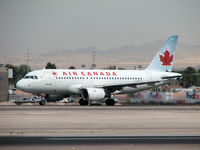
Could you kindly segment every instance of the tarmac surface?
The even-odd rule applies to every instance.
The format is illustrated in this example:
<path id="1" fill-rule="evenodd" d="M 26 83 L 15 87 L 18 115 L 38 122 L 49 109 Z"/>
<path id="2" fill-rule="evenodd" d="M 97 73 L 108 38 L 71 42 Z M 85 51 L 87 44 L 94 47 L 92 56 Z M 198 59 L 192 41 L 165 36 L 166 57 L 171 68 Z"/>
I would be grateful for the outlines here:
<path id="1" fill-rule="evenodd" d="M 49 144 L 43 145 L 33 145 L 25 144 L 23 145 L 6 145 L 0 146 L 0 149 L 3 150 L 199 150 L 200 145 L 198 144 L 109 144 L 111 145 L 105 144 L 88 144 L 78 145 L 74 144 L 70 145 L 62 144 L 64 145 L 53 145 Z"/>
<path id="2" fill-rule="evenodd" d="M 0 143 L 0 149 L 27 149 L 27 145 L 33 143 L 30 149 L 92 149 L 142 149 L 147 149 L 151 148 L 155 149 L 199 149 L 200 139 L 199 141 L 200 131 L 200 106 L 115 106 L 111 107 L 105 106 L 86 106 L 54 105 L 47 105 L 43 106 L 33 105 L 23 105 L 19 106 L 13 105 L 0 105 L 0 141 L 4 141 L 4 144 Z M 21 138 L 21 144 L 16 146 L 12 144 L 20 143 Z M 50 143 L 54 144 L 51 146 L 48 144 Z M 42 146 L 38 146 L 38 144 L 42 144 Z M 31 140 L 27 142 L 28 138 Z M 140 138 L 142 138 L 142 144 Z M 47 140 L 47 143 L 43 142 Z"/>
<path id="3" fill-rule="evenodd" d="M 38 136 L 40 137 L 12 136 L 8 136 L 4 137 L 0 137 L 0 146 L 1 150 L 12 149 L 22 150 L 27 149 L 35 149 L 40 150 L 48 149 L 46 150 L 57 149 L 70 149 L 74 150 L 79 149 L 84 150 L 94 150 L 92 149 L 99 150 L 101 149 L 106 150 L 115 149 L 120 150 L 125 149 L 129 150 L 136 149 L 146 150 L 153 149 L 155 150 L 160 149 L 164 150 L 179 149 L 184 150 L 188 149 L 193 150 L 198 150 L 200 145 L 200 136 L 82 136 L 60 137 L 44 137 Z"/>
<path id="4" fill-rule="evenodd" d="M 61 136 L 84 135 L 154 135 L 200 135 L 200 106 L 116 106 L 112 107 L 102 106 L 64 106 L 54 105 L 56 106 L 48 105 L 44 106 L 32 105 L 31 106 L 25 105 L 18 106 L 14 105 L 12 106 L 8 106 L 0 105 L 0 135 L 5 136 L 9 135 L 32 136 Z"/>

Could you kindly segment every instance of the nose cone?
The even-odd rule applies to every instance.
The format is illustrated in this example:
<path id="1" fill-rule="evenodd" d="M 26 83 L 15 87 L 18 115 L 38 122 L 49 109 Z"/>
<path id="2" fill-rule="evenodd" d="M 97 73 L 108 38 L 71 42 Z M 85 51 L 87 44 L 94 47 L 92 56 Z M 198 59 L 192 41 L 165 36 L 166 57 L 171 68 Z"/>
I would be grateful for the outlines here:
<path id="1" fill-rule="evenodd" d="M 16 85 L 17 89 L 21 89 L 22 84 L 21 81 L 21 80 L 17 82 Z"/>
<path id="2" fill-rule="evenodd" d="M 19 80 L 16 85 L 17 89 L 24 91 L 26 87 L 25 86 L 24 82 L 21 80 Z"/>

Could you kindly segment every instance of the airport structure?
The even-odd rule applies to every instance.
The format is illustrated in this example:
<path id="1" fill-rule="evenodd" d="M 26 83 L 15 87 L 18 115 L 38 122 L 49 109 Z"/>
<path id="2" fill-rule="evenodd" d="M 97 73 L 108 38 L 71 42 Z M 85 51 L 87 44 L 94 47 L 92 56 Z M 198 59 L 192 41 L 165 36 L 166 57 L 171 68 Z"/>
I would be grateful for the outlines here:
<path id="1" fill-rule="evenodd" d="M 138 104 L 143 105 L 147 104 L 148 105 L 152 104 L 165 105 L 199 105 L 200 103 L 200 92 L 193 91 L 191 92 L 159 92 L 141 91 L 143 92 L 138 92 L 133 95 L 134 96 L 130 98 L 129 102 L 132 104 Z"/>
<path id="2" fill-rule="evenodd" d="M 8 84 L 9 86 L 8 77 L 8 70 L 2 67 L 0 67 L 0 101 L 7 101 L 9 96 L 8 91 Z"/>

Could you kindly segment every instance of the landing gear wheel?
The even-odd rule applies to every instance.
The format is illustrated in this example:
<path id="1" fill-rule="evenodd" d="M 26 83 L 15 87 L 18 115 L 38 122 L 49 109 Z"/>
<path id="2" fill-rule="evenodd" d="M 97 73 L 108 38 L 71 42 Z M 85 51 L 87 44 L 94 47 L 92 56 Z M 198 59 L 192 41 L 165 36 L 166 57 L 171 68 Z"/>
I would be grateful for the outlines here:
<path id="1" fill-rule="evenodd" d="M 113 99 L 107 99 L 105 103 L 106 103 L 107 106 L 114 106 L 115 104 L 115 100 Z"/>
<path id="2" fill-rule="evenodd" d="M 45 101 L 43 100 L 38 103 L 41 105 L 45 105 Z"/>
<path id="3" fill-rule="evenodd" d="M 88 105 L 88 101 L 86 100 L 80 99 L 79 102 L 80 105 L 86 105 L 84 106 Z"/>

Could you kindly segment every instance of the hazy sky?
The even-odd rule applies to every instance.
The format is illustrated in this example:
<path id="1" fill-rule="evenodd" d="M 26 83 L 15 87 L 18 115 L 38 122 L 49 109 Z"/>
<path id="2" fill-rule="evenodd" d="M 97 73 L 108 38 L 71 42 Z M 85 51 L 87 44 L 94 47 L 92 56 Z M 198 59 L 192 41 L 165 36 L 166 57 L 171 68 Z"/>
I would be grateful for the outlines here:
<path id="1" fill-rule="evenodd" d="M 23 52 L 28 48 L 32 51 L 48 51 L 65 49 L 68 50 L 85 47 L 92 46 L 96 47 L 101 50 L 113 47 L 119 47 L 125 45 L 141 44 L 158 40 L 163 40 L 172 34 L 176 34 L 180 35 L 179 42 L 191 45 L 200 45 L 200 0 L 0 0 L 0 52 L 4 53 L 12 51 L 15 52 Z"/>

